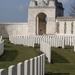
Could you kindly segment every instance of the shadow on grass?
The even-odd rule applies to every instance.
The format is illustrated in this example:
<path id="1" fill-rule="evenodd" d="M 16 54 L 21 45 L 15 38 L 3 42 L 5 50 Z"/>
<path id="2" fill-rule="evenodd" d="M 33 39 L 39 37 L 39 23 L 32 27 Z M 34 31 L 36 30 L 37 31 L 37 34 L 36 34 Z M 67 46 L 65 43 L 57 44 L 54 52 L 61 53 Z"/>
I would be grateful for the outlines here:
<path id="1" fill-rule="evenodd" d="M 73 46 L 65 46 L 65 49 L 73 49 Z"/>
<path id="2" fill-rule="evenodd" d="M 45 75 L 70 75 L 70 73 L 55 73 L 47 72 L 49 73 L 45 73 Z"/>
<path id="3" fill-rule="evenodd" d="M 5 50 L 4 54 L 1 56 L 0 57 L 0 62 L 8 61 L 12 61 L 17 57 L 18 53 L 18 51 L 16 50 Z"/>
<path id="4" fill-rule="evenodd" d="M 51 56 L 52 54 L 51 58 L 52 56 L 52 64 L 55 63 L 70 63 L 66 58 L 55 52 L 53 50 Z"/>

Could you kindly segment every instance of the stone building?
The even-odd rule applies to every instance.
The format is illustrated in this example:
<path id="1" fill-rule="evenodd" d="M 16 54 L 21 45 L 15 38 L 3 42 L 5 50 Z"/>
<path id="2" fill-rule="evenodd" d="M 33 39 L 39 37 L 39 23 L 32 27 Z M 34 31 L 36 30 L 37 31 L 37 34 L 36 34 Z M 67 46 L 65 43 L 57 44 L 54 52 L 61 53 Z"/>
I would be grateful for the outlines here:
<path id="1" fill-rule="evenodd" d="M 4 37 L 8 36 L 7 37 L 10 35 L 14 35 L 12 36 L 17 35 L 22 35 L 20 36 L 27 35 L 46 35 L 44 34 L 49 35 L 53 34 L 51 35 L 60 34 L 75 34 L 75 18 L 73 17 L 64 17 L 64 10 L 63 5 L 62 3 L 57 1 L 58 0 L 33 0 L 31 1 L 30 2 L 30 3 L 28 11 L 28 22 L 26 23 L 1 23 L 0 26 L 0 35 L 4 36 Z"/>

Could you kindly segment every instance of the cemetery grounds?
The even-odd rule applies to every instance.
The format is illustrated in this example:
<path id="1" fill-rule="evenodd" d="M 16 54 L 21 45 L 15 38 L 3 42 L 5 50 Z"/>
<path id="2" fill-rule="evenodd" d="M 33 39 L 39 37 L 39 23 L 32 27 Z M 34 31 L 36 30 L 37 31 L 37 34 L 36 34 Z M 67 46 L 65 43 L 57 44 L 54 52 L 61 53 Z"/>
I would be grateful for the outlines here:
<path id="1" fill-rule="evenodd" d="M 52 49 L 51 54 L 51 59 L 52 63 L 48 63 L 46 58 L 46 74 L 44 75 L 75 75 L 75 53 L 73 49 L 73 47 L 67 46 L 65 46 L 65 49 L 61 49 L 60 47 L 58 48 L 53 48 L 52 46 L 51 51 Z M 4 50 L 5 50 L 4 54 L 0 57 L 0 69 L 5 68 L 6 69 L 11 65 L 16 65 L 17 63 L 25 61 L 27 58 L 27 60 L 34 57 L 39 55 L 43 53 L 41 52 L 40 51 L 40 46 L 39 45 L 35 45 L 35 47 L 34 48 L 20 45 L 16 45 L 12 44 L 7 40 L 9 39 L 4 39 L 5 43 L 4 41 Z"/>

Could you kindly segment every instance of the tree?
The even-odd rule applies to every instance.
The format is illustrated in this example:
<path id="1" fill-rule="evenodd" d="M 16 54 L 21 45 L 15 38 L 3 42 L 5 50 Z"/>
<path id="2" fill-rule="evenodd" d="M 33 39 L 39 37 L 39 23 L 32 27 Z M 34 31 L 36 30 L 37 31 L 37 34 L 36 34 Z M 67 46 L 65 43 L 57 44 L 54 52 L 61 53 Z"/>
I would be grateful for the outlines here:
<path id="1" fill-rule="evenodd" d="M 70 16 L 75 16 L 75 2 L 72 6 L 71 4 Z"/>

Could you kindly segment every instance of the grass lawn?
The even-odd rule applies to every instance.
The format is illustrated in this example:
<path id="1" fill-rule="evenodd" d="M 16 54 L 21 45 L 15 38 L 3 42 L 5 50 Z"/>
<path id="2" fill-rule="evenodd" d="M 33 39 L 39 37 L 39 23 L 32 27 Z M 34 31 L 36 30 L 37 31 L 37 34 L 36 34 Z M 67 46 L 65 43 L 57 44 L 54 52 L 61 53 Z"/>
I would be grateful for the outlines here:
<path id="1" fill-rule="evenodd" d="M 52 64 L 50 64 L 46 63 L 46 73 L 49 75 L 75 75 L 75 52 L 73 51 L 73 47 L 66 46 L 65 49 L 57 48 L 52 48 L 52 53 L 51 51 L 52 55 L 51 54 L 52 58 Z"/>
<path id="2" fill-rule="evenodd" d="M 3 55 L 1 56 L 0 57 L 0 69 L 5 68 L 7 68 L 11 65 L 15 65 L 19 62 L 22 62 L 26 60 L 27 59 L 33 58 L 34 57 L 42 53 L 38 51 L 38 46 L 35 46 L 35 48 L 24 46 L 20 45 L 16 45 L 12 44 L 7 40 L 9 39 L 5 39 L 4 47 L 4 51 L 5 50 Z"/>

